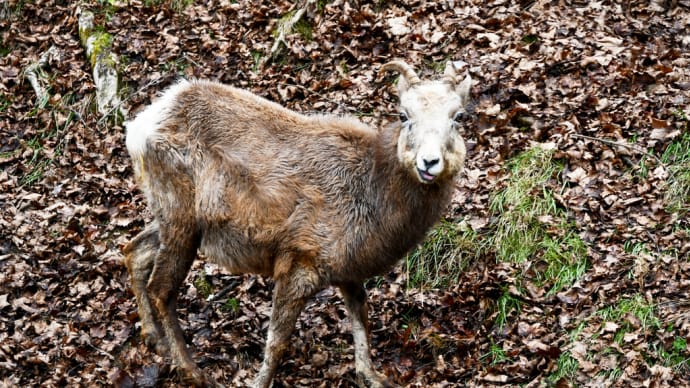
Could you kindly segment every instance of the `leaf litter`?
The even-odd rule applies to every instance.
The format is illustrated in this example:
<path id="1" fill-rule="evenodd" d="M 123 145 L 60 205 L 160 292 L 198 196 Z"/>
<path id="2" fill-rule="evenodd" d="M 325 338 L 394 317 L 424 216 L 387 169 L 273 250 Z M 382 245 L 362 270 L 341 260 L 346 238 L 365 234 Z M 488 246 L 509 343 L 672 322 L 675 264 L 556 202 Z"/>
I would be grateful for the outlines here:
<path id="1" fill-rule="evenodd" d="M 657 158 L 688 131 L 690 100 L 690 9 L 688 2 L 563 2 L 539 1 L 357 2 L 341 0 L 313 2 L 302 17 L 311 34 L 284 34 L 282 50 L 267 61 L 278 21 L 296 8 L 291 2 L 218 1 L 195 2 L 181 11 L 144 1 L 81 3 L 96 12 L 96 22 L 113 36 L 127 110 L 134 113 L 179 76 L 206 78 L 234 84 L 302 112 L 326 111 L 354 115 L 373 125 L 385 125 L 395 119 L 393 89 L 377 75 L 378 66 L 393 57 L 404 58 L 426 76 L 440 69 L 446 60 L 463 60 L 476 80 L 473 121 L 464 129 L 468 147 L 466 174 L 459 180 L 448 218 L 481 233 L 492 225 L 489 197 L 508 183 L 507 162 L 534 144 L 550 144 L 563 167 L 556 198 L 586 244 L 590 268 L 572 286 L 551 296 L 522 276 L 520 264 L 499 262 L 489 253 L 477 256 L 456 283 L 444 289 L 407 289 L 402 267 L 368 283 L 374 359 L 378 368 L 402 386 L 657 386 L 690 383 L 687 340 L 690 336 L 690 224 L 686 212 L 670 210 L 664 201 L 669 173 Z M 94 86 L 77 31 L 77 4 L 62 1 L 10 2 L 0 5 L 0 329 L 0 384 L 59 386 L 182 386 L 172 366 L 141 343 L 136 309 L 120 250 L 150 219 L 132 176 L 121 123 L 104 120 L 94 113 Z M 270 303 L 271 280 L 249 275 L 235 277 L 197 262 L 182 290 L 178 307 L 188 341 L 205 372 L 229 386 L 248 385 L 260 362 Z M 355 385 L 352 344 L 345 308 L 335 290 L 324 290 L 304 310 L 274 386 L 347 387 Z M 42 109 L 22 73 L 53 45 L 61 58 L 47 62 L 51 97 Z M 499 327 L 497 301 L 506 294 L 523 306 L 510 311 L 505 325 Z M 201 275 L 217 296 L 203 299 L 193 283 Z M 563 359 L 578 363 L 572 375 L 564 373 Z M 619 319 L 604 316 L 618 307 Z"/>

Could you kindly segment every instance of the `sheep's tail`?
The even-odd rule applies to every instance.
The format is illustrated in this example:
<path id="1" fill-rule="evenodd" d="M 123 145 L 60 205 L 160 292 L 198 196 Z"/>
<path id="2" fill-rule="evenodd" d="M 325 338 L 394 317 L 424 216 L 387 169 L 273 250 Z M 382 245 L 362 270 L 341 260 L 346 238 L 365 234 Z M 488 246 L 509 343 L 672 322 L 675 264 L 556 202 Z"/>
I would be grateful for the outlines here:
<path id="1" fill-rule="evenodd" d="M 125 123 L 126 129 L 126 147 L 132 159 L 137 160 L 146 153 L 148 139 L 157 134 L 160 126 L 173 112 L 175 108 L 178 94 L 188 88 L 192 83 L 183 79 L 170 87 L 166 90 L 149 106 L 135 117 L 134 120 Z"/>
<path id="2" fill-rule="evenodd" d="M 191 85 L 191 83 L 183 79 L 170 87 L 161 94 L 154 102 L 141 112 L 132 120 L 125 123 L 126 131 L 126 147 L 133 162 L 135 173 L 140 179 L 144 179 L 144 158 L 150 146 L 150 139 L 158 135 L 160 127 L 164 122 L 174 111 L 178 94 Z"/>

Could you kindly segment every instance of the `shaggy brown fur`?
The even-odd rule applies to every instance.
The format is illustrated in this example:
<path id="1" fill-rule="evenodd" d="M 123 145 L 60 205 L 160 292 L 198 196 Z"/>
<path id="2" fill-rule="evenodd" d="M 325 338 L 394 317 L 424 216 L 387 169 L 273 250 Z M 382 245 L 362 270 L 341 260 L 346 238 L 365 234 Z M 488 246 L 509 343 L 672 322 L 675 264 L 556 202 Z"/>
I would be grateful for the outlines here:
<path id="1" fill-rule="evenodd" d="M 361 282 L 366 278 L 385 272 L 424 237 L 426 231 L 438 220 L 450 197 L 455 170 L 423 184 L 417 172 L 399 160 L 400 124 L 377 132 L 353 119 L 330 116 L 306 117 L 242 90 L 214 83 L 196 81 L 175 86 L 161 101 L 128 125 L 128 145 L 137 174 L 155 220 L 125 248 L 126 261 L 131 277 L 142 323 L 142 337 L 162 354 L 169 354 L 191 384 L 204 385 L 211 383 L 197 367 L 186 348 L 176 314 L 176 294 L 198 252 L 235 273 L 254 272 L 275 278 L 273 306 L 264 360 L 254 385 L 268 388 L 298 316 L 308 298 L 330 284 L 340 287 L 353 320 L 357 373 L 368 386 L 384 386 L 387 381 L 373 369 L 366 332 L 367 322 L 366 294 Z M 443 143 L 462 163 L 465 146 L 457 147 L 458 135 Z M 454 78 L 446 89 L 453 94 Z"/>

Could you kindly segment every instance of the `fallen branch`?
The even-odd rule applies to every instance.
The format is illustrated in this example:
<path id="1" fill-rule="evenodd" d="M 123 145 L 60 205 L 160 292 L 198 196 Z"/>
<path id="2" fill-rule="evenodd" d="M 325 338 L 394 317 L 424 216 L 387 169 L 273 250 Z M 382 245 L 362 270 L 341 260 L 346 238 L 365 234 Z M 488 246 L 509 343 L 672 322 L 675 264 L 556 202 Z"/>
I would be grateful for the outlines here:
<path id="1" fill-rule="evenodd" d="M 111 36 L 105 32 L 94 30 L 94 14 L 87 10 L 78 9 L 79 19 L 78 18 L 80 40 L 86 51 L 86 55 L 89 60 L 93 73 L 93 77 L 96 88 L 96 99 L 98 112 L 104 116 L 108 116 L 112 113 L 124 116 L 118 94 L 118 77 L 116 66 L 118 61 L 117 57 L 111 50 Z"/>
<path id="2" fill-rule="evenodd" d="M 261 64 L 262 69 L 268 60 L 272 59 L 279 51 L 281 43 L 287 47 L 288 45 L 285 39 L 286 36 L 292 33 L 295 25 L 302 17 L 310 5 L 315 4 L 315 0 L 306 0 L 303 5 L 294 12 L 291 17 L 279 21 L 276 28 L 277 35 L 268 56 L 264 58 Z"/>
<path id="3" fill-rule="evenodd" d="M 50 97 L 48 90 L 48 83 L 47 76 L 43 70 L 48 64 L 50 60 L 57 58 L 58 54 L 56 46 L 52 46 L 40 56 L 38 60 L 27 67 L 24 72 L 24 76 L 29 82 L 34 90 L 37 97 L 35 105 L 40 108 L 44 108 L 48 102 Z"/>

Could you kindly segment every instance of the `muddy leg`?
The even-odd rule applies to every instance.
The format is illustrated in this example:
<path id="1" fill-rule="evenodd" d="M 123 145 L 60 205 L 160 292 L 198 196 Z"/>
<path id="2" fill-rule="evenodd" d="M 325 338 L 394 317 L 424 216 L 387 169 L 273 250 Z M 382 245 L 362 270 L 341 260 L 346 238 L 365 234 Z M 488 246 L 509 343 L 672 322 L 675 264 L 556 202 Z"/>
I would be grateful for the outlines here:
<path id="1" fill-rule="evenodd" d="M 163 335 L 169 346 L 169 354 L 173 362 L 182 372 L 182 378 L 188 383 L 195 386 L 207 386 L 215 384 L 204 376 L 193 360 L 186 346 L 183 332 L 179 324 L 176 309 L 178 289 L 186 276 L 196 255 L 197 245 L 197 239 L 193 229 L 178 226 L 174 227 L 169 226 L 165 229 L 161 228 L 161 244 L 147 286 L 148 293 L 161 326 Z"/>
<path id="2" fill-rule="evenodd" d="M 346 307 L 351 318 L 354 341 L 355 353 L 355 367 L 358 380 L 360 386 L 369 387 L 388 387 L 393 385 L 388 383 L 385 376 L 378 373 L 374 369 L 370 354 L 368 322 L 368 311 L 366 299 L 366 291 L 362 285 L 358 283 L 347 283 L 339 286 L 343 295 Z"/>
<path id="3" fill-rule="evenodd" d="M 125 262 L 129 272 L 138 308 L 138 313 L 141 323 L 141 335 L 146 345 L 156 350 L 159 355 L 167 355 L 168 351 L 167 344 L 162 336 L 162 330 L 154 312 L 146 287 L 153 268 L 155 257 L 157 255 L 160 244 L 159 238 L 158 224 L 155 222 L 148 225 L 145 230 L 135 237 L 123 250 L 126 256 Z"/>
<path id="4" fill-rule="evenodd" d="M 271 384 L 277 368 L 282 356 L 289 344 L 289 339 L 294 329 L 296 321 L 306 302 L 317 290 L 317 278 L 305 270 L 292 271 L 291 276 L 285 276 L 281 278 L 276 278 L 273 296 L 273 304 L 263 361 L 259 372 L 254 381 L 254 388 L 268 388 Z"/>

